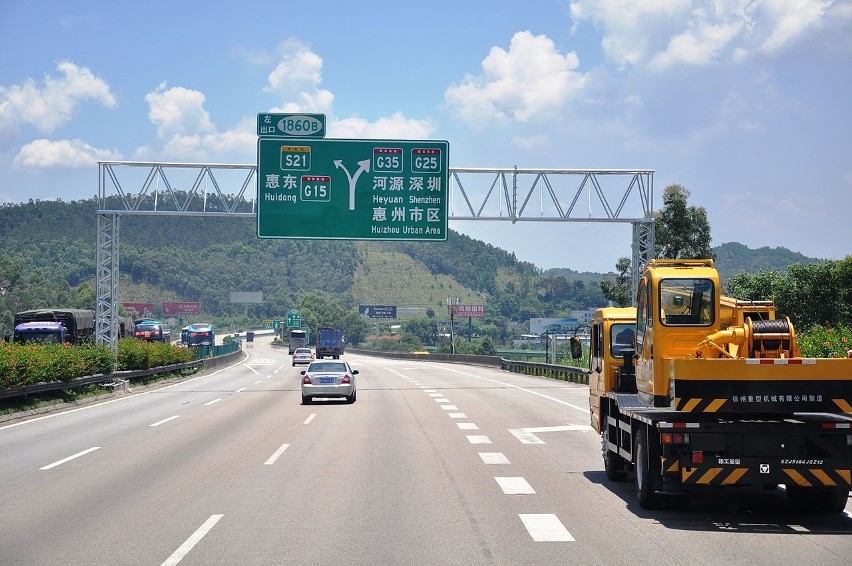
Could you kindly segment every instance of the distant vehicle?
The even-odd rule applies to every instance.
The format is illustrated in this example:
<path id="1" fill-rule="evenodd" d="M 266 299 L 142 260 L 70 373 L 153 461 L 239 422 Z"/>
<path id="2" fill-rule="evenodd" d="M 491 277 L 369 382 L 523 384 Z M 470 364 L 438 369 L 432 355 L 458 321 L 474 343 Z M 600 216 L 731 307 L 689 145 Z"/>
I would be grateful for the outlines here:
<path id="1" fill-rule="evenodd" d="M 297 348 L 294 352 L 292 356 L 292 365 L 295 366 L 298 364 L 308 364 L 315 359 L 314 355 L 310 348 Z"/>
<path id="2" fill-rule="evenodd" d="M 304 348 L 307 344 L 307 331 L 300 329 L 291 329 L 289 335 L 289 354 L 293 355 L 295 351 L 299 348 Z"/>
<path id="3" fill-rule="evenodd" d="M 327 356 L 337 359 L 344 353 L 345 345 L 345 339 L 342 331 L 337 329 L 325 327 L 318 329 L 317 337 L 316 354 L 316 359 L 322 359 Z"/>
<path id="4" fill-rule="evenodd" d="M 146 341 L 157 341 L 170 342 L 171 338 L 171 334 L 168 327 L 158 320 L 144 319 L 136 322 L 134 326 L 134 337 Z"/>
<path id="5" fill-rule="evenodd" d="M 195 346 L 215 346 L 215 330 L 213 325 L 206 323 L 197 323 L 189 325 L 186 329 L 186 340 L 185 344 L 190 347 Z"/>
<path id="6" fill-rule="evenodd" d="M 21 344 L 29 342 L 81 344 L 92 341 L 94 336 L 94 311 L 82 309 L 69 309 L 58 308 L 54 309 L 42 309 L 25 311 L 17 313 L 14 318 L 14 329 L 12 337 L 12 342 Z"/>
<path id="7" fill-rule="evenodd" d="M 329 361 L 313 360 L 305 370 L 301 371 L 302 378 L 301 385 L 302 404 L 310 404 L 314 398 L 319 397 L 327 398 L 344 397 L 349 404 L 356 402 L 356 376 L 360 371 L 352 370 L 347 361 Z"/>

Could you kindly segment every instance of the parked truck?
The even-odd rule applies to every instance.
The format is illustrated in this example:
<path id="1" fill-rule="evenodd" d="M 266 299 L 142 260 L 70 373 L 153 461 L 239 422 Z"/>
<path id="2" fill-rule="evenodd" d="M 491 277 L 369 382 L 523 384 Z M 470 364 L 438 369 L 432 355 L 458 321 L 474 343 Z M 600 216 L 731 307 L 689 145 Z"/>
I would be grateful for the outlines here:
<path id="1" fill-rule="evenodd" d="M 323 328 L 319 328 L 317 333 L 316 356 L 317 359 L 322 359 L 327 356 L 337 359 L 344 353 L 345 345 L 345 338 L 342 330 L 327 327 Z"/>
<path id="2" fill-rule="evenodd" d="M 777 319 L 773 301 L 743 301 L 720 295 L 719 277 L 712 260 L 651 260 L 644 270 L 637 292 L 637 308 L 600 308 L 593 316 L 590 349 L 589 400 L 592 426 L 601 436 L 604 469 L 609 480 L 620 481 L 632 473 L 638 502 L 642 508 L 654 508 L 667 501 L 684 503 L 697 490 L 774 490 L 784 486 L 789 503 L 795 510 L 844 511 L 852 485 L 852 358 L 801 358 L 792 324 L 788 318 Z M 571 341 L 573 356 L 580 354 L 580 341 Z"/>
<path id="3" fill-rule="evenodd" d="M 14 328 L 12 336 L 12 341 L 19 344 L 31 342 L 52 343 L 65 343 L 77 345 L 92 341 L 94 336 L 94 311 L 81 309 L 52 308 L 31 310 L 20 312 L 14 316 Z"/>

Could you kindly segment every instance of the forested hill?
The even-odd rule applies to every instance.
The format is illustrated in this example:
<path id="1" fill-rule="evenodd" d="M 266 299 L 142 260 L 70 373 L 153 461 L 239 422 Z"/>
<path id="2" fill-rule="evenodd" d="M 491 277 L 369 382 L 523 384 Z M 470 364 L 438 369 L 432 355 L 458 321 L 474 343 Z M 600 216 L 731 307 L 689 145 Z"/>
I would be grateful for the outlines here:
<path id="1" fill-rule="evenodd" d="M 313 240 L 258 240 L 254 219 L 171 216 L 121 216 L 120 221 L 120 302 L 202 301 L 205 313 L 226 314 L 235 311 L 228 301 L 230 291 L 263 291 L 264 305 L 248 308 L 254 316 L 277 317 L 298 303 L 300 292 L 315 291 L 334 296 L 348 308 L 363 304 L 397 304 L 445 313 L 448 296 L 476 304 L 488 303 L 495 315 L 518 321 L 540 316 L 566 316 L 572 309 L 597 307 L 604 302 L 599 286 L 543 276 L 534 265 L 518 260 L 513 254 L 452 231 L 446 242 L 365 242 Z M 48 305 L 62 305 L 93 308 L 97 201 L 93 199 L 72 202 L 42 201 L 0 206 L 0 315 L 5 319 L 18 310 Z M 394 303 L 383 302 L 392 296 Z"/>
<path id="2" fill-rule="evenodd" d="M 121 216 L 120 223 L 121 302 L 201 301 L 207 314 L 229 314 L 235 309 L 228 301 L 230 291 L 264 291 L 264 305 L 250 309 L 255 316 L 274 317 L 297 303 L 300 292 L 319 291 L 336 297 L 349 308 L 362 304 L 394 304 L 446 312 L 446 298 L 459 297 L 462 302 L 489 304 L 489 312 L 507 320 L 524 321 L 532 317 L 567 316 L 571 310 L 593 308 L 606 304 L 598 283 L 605 274 L 579 273 L 569 268 L 543 271 L 508 252 L 450 230 L 447 242 L 365 242 L 313 240 L 258 240 L 254 219 L 169 216 Z M 48 305 L 61 305 L 94 308 L 96 218 L 97 202 L 94 198 L 80 201 L 40 201 L 0 205 L 0 323 L 16 311 Z M 784 271 L 790 264 L 817 261 L 782 248 L 753 250 L 731 242 L 714 249 L 723 279 L 741 270 L 774 269 Z"/>

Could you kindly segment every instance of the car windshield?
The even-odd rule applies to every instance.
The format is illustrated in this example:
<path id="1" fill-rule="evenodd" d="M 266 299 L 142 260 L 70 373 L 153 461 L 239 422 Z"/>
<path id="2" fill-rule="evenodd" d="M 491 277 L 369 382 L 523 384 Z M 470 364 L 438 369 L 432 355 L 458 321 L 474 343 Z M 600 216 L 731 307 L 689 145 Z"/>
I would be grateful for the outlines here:
<path id="1" fill-rule="evenodd" d="M 309 371 L 314 372 L 346 372 L 346 367 L 344 363 L 336 362 L 320 362 L 318 363 L 314 363 L 309 366 Z"/>

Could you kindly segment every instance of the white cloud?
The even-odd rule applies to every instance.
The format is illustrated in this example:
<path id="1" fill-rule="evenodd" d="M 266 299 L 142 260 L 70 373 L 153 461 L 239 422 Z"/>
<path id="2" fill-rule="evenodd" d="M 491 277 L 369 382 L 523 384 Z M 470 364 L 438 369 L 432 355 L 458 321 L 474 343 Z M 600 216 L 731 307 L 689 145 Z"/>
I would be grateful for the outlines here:
<path id="1" fill-rule="evenodd" d="M 575 29 L 584 22 L 589 22 L 602 31 L 601 45 L 608 59 L 621 67 L 650 65 L 658 70 L 678 65 L 706 65 L 722 61 L 743 62 L 758 52 L 768 55 L 776 55 L 810 34 L 815 34 L 829 27 L 840 27 L 840 37 L 848 36 L 852 13 L 846 0 L 717 0 L 711 3 L 704 0 L 657 0 L 637 2 L 630 0 L 575 0 L 570 3 L 570 11 Z"/>
<path id="2" fill-rule="evenodd" d="M 335 120 L 329 123 L 328 128 L 329 137 L 356 139 L 428 139 L 436 128 L 430 120 L 422 120 L 407 118 L 398 112 L 389 117 L 383 117 L 374 122 L 369 122 L 357 116 L 353 116 L 342 120 Z"/>
<path id="3" fill-rule="evenodd" d="M 88 100 L 92 100 L 108 108 L 113 108 L 117 102 L 108 85 L 103 79 L 97 78 L 87 67 L 80 67 L 68 61 L 57 63 L 57 69 L 62 75 L 59 79 L 46 74 L 42 85 L 37 84 L 35 80 L 29 79 L 22 84 L 6 87 L 0 86 L 0 131 L 10 132 L 22 124 L 30 124 L 43 133 L 51 133 L 67 123 L 74 117 L 80 104 Z"/>
<path id="4" fill-rule="evenodd" d="M 83 168 L 96 166 L 98 161 L 112 161 L 121 159 L 121 155 L 117 150 L 95 148 L 79 139 L 69 140 L 59 140 L 37 139 L 23 146 L 21 150 L 12 162 L 15 167 L 36 168 Z"/>
<path id="5" fill-rule="evenodd" d="M 463 118 L 473 122 L 483 122 L 493 119 L 527 122 L 548 117 L 576 96 L 584 88 L 587 78 L 576 71 L 580 63 L 575 51 L 562 55 L 549 38 L 543 35 L 533 36 L 528 30 L 514 34 L 508 51 L 498 47 L 492 47 L 488 55 L 482 62 L 482 74 L 477 76 L 467 75 L 460 85 L 451 85 L 445 92 L 445 102 Z"/>
<path id="6" fill-rule="evenodd" d="M 322 78 L 323 59 L 296 39 L 290 39 L 279 45 L 280 60 L 268 77 L 268 86 L 263 90 L 279 96 L 282 100 L 282 106 L 271 111 L 292 112 L 312 112 L 323 113 L 330 112 L 335 97 L 330 91 L 319 88 Z"/>
<path id="7" fill-rule="evenodd" d="M 215 128 L 210 119 L 209 113 L 204 109 L 205 95 L 201 92 L 180 87 L 167 88 L 166 83 L 161 83 L 156 90 L 147 94 L 144 98 L 149 105 L 149 118 L 157 127 L 157 136 L 163 140 L 170 140 L 180 137 L 213 132 Z"/>

